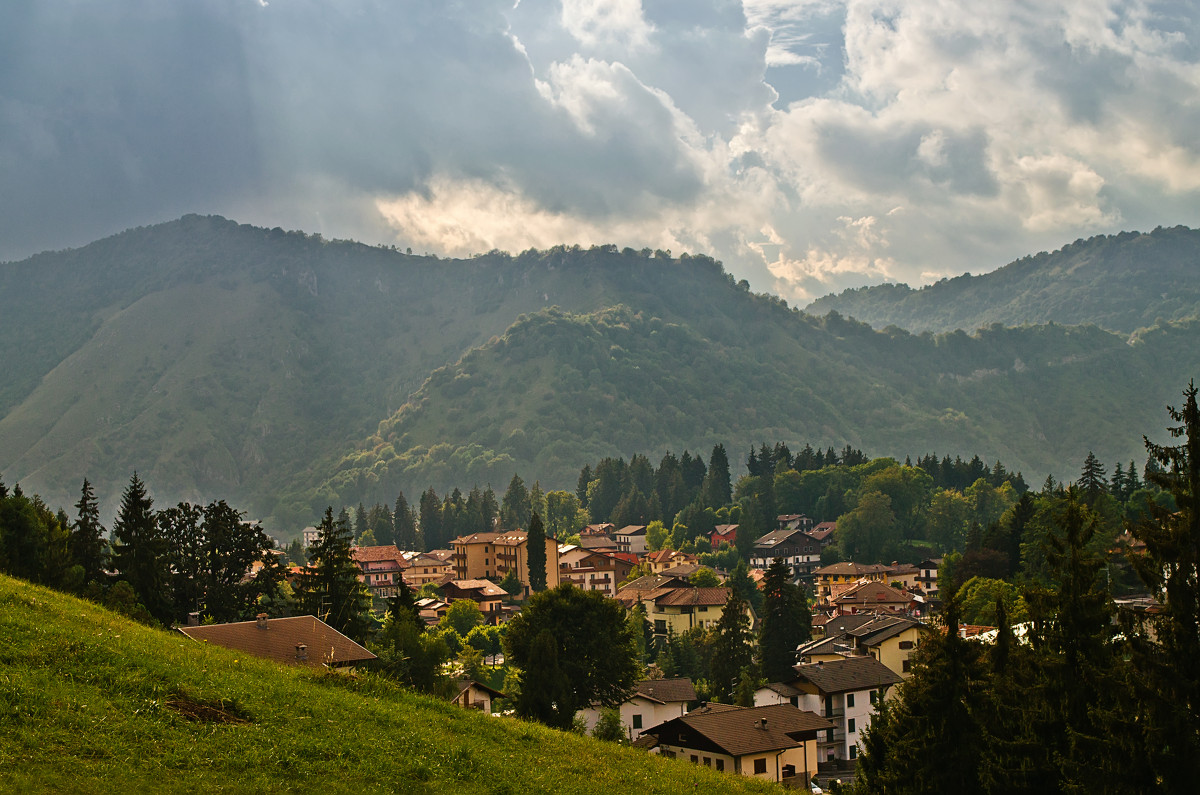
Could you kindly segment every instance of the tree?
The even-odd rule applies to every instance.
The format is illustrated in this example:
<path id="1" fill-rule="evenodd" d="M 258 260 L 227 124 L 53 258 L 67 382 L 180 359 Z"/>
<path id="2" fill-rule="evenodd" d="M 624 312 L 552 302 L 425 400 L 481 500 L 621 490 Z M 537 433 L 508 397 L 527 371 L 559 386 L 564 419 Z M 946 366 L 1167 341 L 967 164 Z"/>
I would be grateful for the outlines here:
<path id="1" fill-rule="evenodd" d="M 727 703 L 732 699 L 743 669 L 753 664 L 754 649 L 749 617 L 746 613 L 746 603 L 732 587 L 715 629 L 716 635 L 711 666 L 712 692 Z"/>
<path id="2" fill-rule="evenodd" d="M 1163 609 L 1159 615 L 1148 620 L 1155 642 L 1143 631 L 1134 635 L 1133 651 L 1139 695 L 1144 699 L 1149 749 L 1154 772 L 1160 777 L 1165 791 L 1187 791 L 1200 780 L 1200 411 L 1195 383 L 1188 383 L 1182 408 L 1168 407 L 1169 416 L 1177 424 L 1168 428 L 1172 437 L 1182 441 L 1174 446 L 1154 444 L 1144 437 L 1148 452 L 1147 481 L 1173 496 L 1175 511 L 1153 503 L 1146 504 L 1148 516 L 1132 528 L 1133 535 L 1146 544 L 1145 555 L 1130 555 L 1135 570 Z"/>
<path id="3" fill-rule="evenodd" d="M 1108 490 L 1108 482 L 1106 478 L 1106 472 L 1104 467 L 1092 451 L 1089 451 L 1084 463 L 1078 485 L 1089 505 L 1101 494 Z"/>
<path id="4" fill-rule="evenodd" d="M 596 724 L 593 729 L 592 736 L 597 739 L 620 744 L 628 744 L 628 738 L 623 727 L 619 710 L 615 708 L 606 708 L 601 710 Z"/>
<path id="5" fill-rule="evenodd" d="M 81 490 L 80 501 L 76 503 L 77 519 L 73 525 L 70 540 L 71 553 L 76 563 L 83 568 L 83 582 L 100 581 L 104 578 L 108 560 L 108 545 L 105 539 L 105 528 L 100 524 L 99 509 L 93 488 L 89 481 L 85 477 Z"/>
<path id="6" fill-rule="evenodd" d="M 616 706 L 628 698 L 641 674 L 641 668 L 636 659 L 636 642 L 619 603 L 593 591 L 583 591 L 567 582 L 553 589 L 533 594 L 521 612 L 509 622 L 504 644 L 507 658 L 524 673 L 516 705 L 518 713 L 562 729 L 570 729 L 576 712 L 587 705 Z"/>
<path id="7" fill-rule="evenodd" d="M 448 539 L 445 532 L 442 510 L 442 503 L 431 486 L 421 496 L 419 504 L 420 529 L 422 545 L 426 551 L 443 547 Z"/>
<path id="8" fill-rule="evenodd" d="M 518 596 L 522 594 L 523 590 L 523 586 L 517 574 L 515 569 L 509 569 L 501 580 L 497 585 L 511 596 Z"/>
<path id="9" fill-rule="evenodd" d="M 811 636 L 811 615 L 805 598 L 799 587 L 790 582 L 790 568 L 780 559 L 776 558 L 768 568 L 764 581 L 764 605 L 760 636 L 760 663 L 763 675 L 770 682 L 781 682 L 791 680 L 798 646 Z"/>
<path id="10" fill-rule="evenodd" d="M 155 619 L 168 625 L 172 618 L 168 545 L 152 509 L 153 502 L 146 492 L 145 486 L 135 471 L 123 495 L 119 512 L 113 527 L 113 547 L 112 564 L 118 579 L 129 583 L 137 599 Z"/>
<path id="11" fill-rule="evenodd" d="M 895 539 L 894 533 L 895 521 L 889 496 L 873 490 L 860 496 L 857 506 L 850 512 L 838 518 L 835 533 L 842 551 L 849 559 L 864 562 L 881 560 L 886 546 Z"/>
<path id="12" fill-rule="evenodd" d="M 547 582 L 547 575 L 546 566 L 547 562 L 546 547 L 546 538 L 542 522 L 539 514 L 535 513 L 530 517 L 527 538 L 527 561 L 529 582 L 531 590 L 535 592 L 545 591 Z"/>
<path id="13" fill-rule="evenodd" d="M 318 617 L 334 628 L 359 642 L 365 640 L 369 630 L 367 612 L 370 606 L 370 596 L 365 586 L 357 577 L 361 570 L 351 557 L 351 531 L 348 521 L 334 519 L 331 508 L 327 507 L 323 520 L 318 527 L 319 533 L 317 540 L 308 550 L 312 565 L 305 570 L 298 581 L 297 592 L 301 610 Z"/>
<path id="14" fill-rule="evenodd" d="M 715 572 L 711 569 L 706 567 L 701 567 L 688 579 L 691 585 L 697 587 L 719 587 L 721 583 Z"/>
<path id="15" fill-rule="evenodd" d="M 484 623 L 484 617 L 476 602 L 470 599 L 460 599 L 453 602 L 439 622 L 442 627 L 448 626 L 452 628 L 461 636 L 465 638 L 473 628 Z"/>
<path id="16" fill-rule="evenodd" d="M 731 500 L 732 491 L 730 470 L 728 456 L 723 444 L 716 444 L 712 450 L 706 475 L 701 490 L 703 506 L 715 509 L 727 505 Z"/>
<path id="17" fill-rule="evenodd" d="M 256 611 L 259 599 L 275 592 L 283 580 L 283 571 L 273 550 L 273 541 L 258 524 L 244 521 L 243 514 L 222 500 L 211 502 L 203 510 L 202 524 L 204 572 L 203 585 L 206 612 L 218 621 L 231 621 L 241 618 L 249 619 Z"/>
<path id="18" fill-rule="evenodd" d="M 396 498 L 393 514 L 393 523 L 395 543 L 401 550 L 418 550 L 416 520 L 412 510 L 403 493 L 401 491 Z"/>
<path id="19" fill-rule="evenodd" d="M 662 521 L 656 520 L 651 522 L 646 528 L 647 547 L 652 551 L 657 551 L 663 548 L 665 542 L 669 541 L 669 535 Z"/>
<path id="20" fill-rule="evenodd" d="M 500 513 L 501 522 L 506 529 L 514 530 L 527 527 L 530 521 L 531 513 L 531 505 L 529 493 L 523 481 L 518 475 L 514 474 L 506 491 L 501 504 Z"/>
<path id="21" fill-rule="evenodd" d="M 445 640 L 425 632 L 406 617 L 394 615 L 389 609 L 380 632 L 373 640 L 369 648 L 380 658 L 372 664 L 375 669 L 417 691 L 434 695 L 445 695 L 449 684 L 442 672 L 443 666 L 452 656 Z"/>

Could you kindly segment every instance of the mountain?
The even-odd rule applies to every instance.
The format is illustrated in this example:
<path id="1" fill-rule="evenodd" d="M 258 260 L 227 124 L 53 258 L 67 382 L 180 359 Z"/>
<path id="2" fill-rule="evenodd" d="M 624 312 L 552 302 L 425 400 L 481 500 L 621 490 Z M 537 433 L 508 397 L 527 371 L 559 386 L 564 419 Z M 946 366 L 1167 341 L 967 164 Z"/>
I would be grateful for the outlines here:
<path id="1" fill-rule="evenodd" d="M 976 276 L 967 274 L 914 290 L 905 284 L 889 284 L 853 289 L 820 298 L 805 309 L 820 315 L 833 310 L 881 329 L 892 324 L 914 332 L 972 330 L 998 323 L 1008 326 L 1054 322 L 1071 325 L 1091 323 L 1113 331 L 1130 332 L 1163 320 L 1179 320 L 1200 317 L 1200 231 L 1183 227 L 1159 228 L 1148 234 L 1129 232 L 1077 241 L 1054 252 L 1025 257 L 989 273 Z"/>
<path id="2" fill-rule="evenodd" d="M 1134 335 L 1057 325 L 938 335 L 874 330 L 836 315 L 818 319 L 737 282 L 710 258 L 598 246 L 444 260 L 209 217 L 191 217 L 126 232 L 82 248 L 0 265 L 0 346 L 5 352 L 5 377 L 0 386 L 0 474 L 57 507 L 74 504 L 83 477 L 92 480 L 107 518 L 134 469 L 148 483 L 159 505 L 224 498 L 285 536 L 312 522 L 326 504 L 395 498 L 395 491 L 506 483 L 514 471 L 549 488 L 573 487 L 579 469 L 600 456 L 728 446 L 735 467 L 749 445 L 767 441 L 860 448 L 872 455 L 977 454 L 1038 479 L 1048 472 L 1071 479 L 1090 449 L 1106 461 L 1142 459 L 1140 437 L 1163 426 L 1163 408 L 1200 367 L 1200 326 L 1164 323 Z"/>
<path id="3" fill-rule="evenodd" d="M 314 673 L 186 639 L 181 633 L 145 628 L 89 602 L 0 575 L 0 623 L 6 637 L 0 655 L 4 686 L 0 696 L 0 790 L 25 793 L 179 792 L 214 791 L 266 792 L 555 793 L 603 790 L 623 793 L 736 792 L 779 793 L 779 786 L 514 719 L 493 717 L 405 691 L 380 677 Z"/>

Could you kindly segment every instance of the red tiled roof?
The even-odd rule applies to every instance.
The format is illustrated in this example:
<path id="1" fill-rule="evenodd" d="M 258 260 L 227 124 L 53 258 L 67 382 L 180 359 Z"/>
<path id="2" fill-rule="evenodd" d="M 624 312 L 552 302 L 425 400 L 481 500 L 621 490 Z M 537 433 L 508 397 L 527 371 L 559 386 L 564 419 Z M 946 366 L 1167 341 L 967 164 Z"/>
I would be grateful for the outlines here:
<path id="1" fill-rule="evenodd" d="M 388 560 L 394 560 L 399 562 L 401 566 L 405 566 L 406 562 L 402 553 L 395 544 L 383 545 L 351 548 L 351 557 L 359 564 L 370 562 Z"/>
<path id="2" fill-rule="evenodd" d="M 704 588 L 674 588 L 653 600 L 660 606 L 717 605 L 723 605 L 728 601 L 730 588 L 721 587 L 708 587 Z"/>

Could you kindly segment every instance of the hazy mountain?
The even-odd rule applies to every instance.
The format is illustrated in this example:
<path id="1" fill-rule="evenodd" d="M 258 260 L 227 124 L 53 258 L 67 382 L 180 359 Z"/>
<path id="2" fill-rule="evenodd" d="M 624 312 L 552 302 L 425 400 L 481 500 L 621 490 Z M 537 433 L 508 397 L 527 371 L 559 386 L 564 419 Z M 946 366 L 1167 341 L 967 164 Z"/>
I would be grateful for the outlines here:
<path id="1" fill-rule="evenodd" d="M 311 521 L 327 501 L 394 498 L 394 491 L 490 482 L 500 489 L 515 470 L 548 488 L 573 486 L 578 468 L 602 455 L 728 445 L 736 464 L 750 444 L 765 441 L 860 447 L 870 454 L 978 454 L 1038 478 L 1047 471 L 1071 478 L 1090 448 L 1107 461 L 1141 459 L 1140 435 L 1163 427 L 1165 406 L 1200 367 L 1200 327 L 1186 324 L 1155 329 L 1132 340 L 1094 328 L 1043 327 L 938 336 L 876 331 L 836 316 L 818 320 L 737 283 L 712 259 L 600 247 L 444 260 L 191 215 L 173 223 L 133 230 L 79 249 L 0 265 L 0 344 L 5 352 L 5 378 L 0 385 L 0 474 L 60 506 L 74 503 L 83 476 L 95 482 L 108 519 L 131 472 L 137 469 L 160 503 L 224 498 L 289 532 Z"/>
<path id="2" fill-rule="evenodd" d="M 915 332 L 928 331 L 975 330 L 998 322 L 1006 326 L 1048 323 L 1077 324 L 1092 323 L 1111 330 L 1128 332 L 1154 324 L 1158 319 L 1179 320 L 1200 316 L 1200 231 L 1178 227 L 1142 234 L 1131 232 L 1080 240 L 1054 252 L 1028 256 L 989 273 L 976 276 L 966 274 L 915 290 L 901 283 L 846 290 L 840 294 L 826 296 L 810 304 L 805 310 L 819 315 L 834 310 L 880 329 L 892 324 Z"/>

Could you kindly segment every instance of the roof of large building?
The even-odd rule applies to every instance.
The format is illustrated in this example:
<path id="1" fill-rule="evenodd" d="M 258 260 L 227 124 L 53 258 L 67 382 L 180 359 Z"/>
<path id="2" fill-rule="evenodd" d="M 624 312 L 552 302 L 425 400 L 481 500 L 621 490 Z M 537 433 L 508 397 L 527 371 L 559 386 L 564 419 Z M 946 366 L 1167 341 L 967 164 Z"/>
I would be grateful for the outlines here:
<path id="1" fill-rule="evenodd" d="M 465 592 L 470 591 L 477 592 L 479 596 L 502 598 L 508 596 L 508 592 L 486 579 L 473 579 L 471 580 L 452 580 L 436 585 L 440 589 L 450 588 Z"/>
<path id="2" fill-rule="evenodd" d="M 642 680 L 637 683 L 635 696 L 639 696 L 659 703 L 695 701 L 697 697 L 692 680 L 685 677 L 679 678 L 655 679 Z"/>
<path id="3" fill-rule="evenodd" d="M 795 536 L 803 536 L 804 540 L 808 540 L 808 535 L 802 530 L 798 528 L 782 528 L 770 532 L 762 536 L 755 541 L 755 549 L 767 549 L 775 547 L 790 540 Z"/>
<path id="4" fill-rule="evenodd" d="M 691 744 L 698 738 L 708 742 L 703 745 L 715 747 L 733 757 L 797 747 L 806 739 L 812 739 L 819 731 L 833 727 L 832 723 L 811 712 L 801 710 L 789 704 L 779 704 L 752 708 L 735 708 L 716 710 L 701 709 L 659 725 L 650 730 L 663 743 L 677 744 L 681 747 L 699 747 Z"/>
<path id="5" fill-rule="evenodd" d="M 873 574 L 886 574 L 889 567 L 878 564 L 860 564 L 852 562 L 839 562 L 817 569 L 814 574 L 821 575 L 852 576 L 857 577 Z"/>
<path id="6" fill-rule="evenodd" d="M 654 599 L 655 603 L 660 606 L 684 606 L 701 605 L 708 606 L 723 605 L 728 601 L 730 589 L 723 587 L 681 587 L 672 589 Z"/>
<path id="7" fill-rule="evenodd" d="M 405 566 L 405 556 L 394 543 L 389 545 L 381 545 L 351 548 L 351 557 L 360 564 L 369 562 L 388 561 L 396 561 Z"/>
<path id="8" fill-rule="evenodd" d="M 326 665 L 339 666 L 375 659 L 376 655 L 315 617 L 309 616 L 263 619 L 251 621 L 178 628 L 180 632 L 198 641 L 210 643 L 287 664 L 320 667 Z M 306 659 L 298 659 L 298 648 L 300 644 L 306 645 Z"/>
<path id="9" fill-rule="evenodd" d="M 906 604 L 914 600 L 912 595 L 882 583 L 869 581 L 857 584 L 838 596 L 834 600 L 838 605 L 867 606 L 882 604 Z"/>
<path id="10" fill-rule="evenodd" d="M 798 665 L 794 666 L 797 676 L 792 682 L 793 686 L 805 682 L 810 683 L 823 693 L 828 694 L 874 689 L 900 682 L 902 678 L 872 656 L 858 656 L 832 661 Z"/>
<path id="11" fill-rule="evenodd" d="M 640 525 L 628 525 L 614 532 L 619 536 L 642 536 L 646 535 L 646 526 Z"/>

